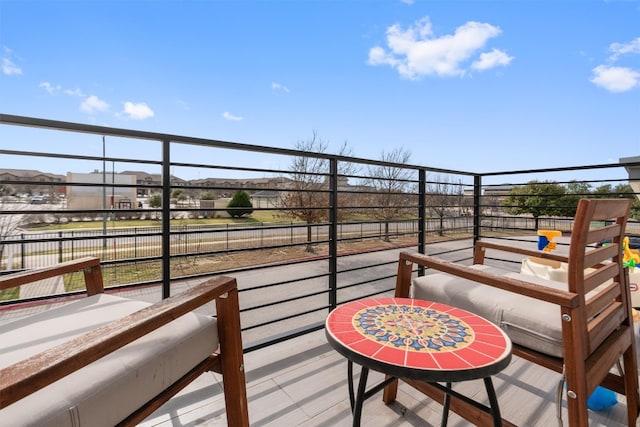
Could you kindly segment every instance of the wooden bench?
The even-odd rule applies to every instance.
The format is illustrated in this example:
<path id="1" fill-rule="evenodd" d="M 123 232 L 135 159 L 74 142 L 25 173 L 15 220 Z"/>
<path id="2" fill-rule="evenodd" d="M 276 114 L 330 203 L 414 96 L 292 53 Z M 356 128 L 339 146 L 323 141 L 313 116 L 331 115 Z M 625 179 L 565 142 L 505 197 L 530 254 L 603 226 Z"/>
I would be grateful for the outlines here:
<path id="1" fill-rule="evenodd" d="M 45 424 L 50 425 L 91 426 L 136 425 L 204 372 L 213 371 L 222 374 L 228 426 L 249 426 L 240 324 L 237 283 L 233 277 L 217 277 L 206 281 L 180 294 L 153 304 L 104 293 L 99 258 L 83 258 L 49 267 L 0 277 L 0 290 L 27 285 L 37 281 L 76 272 L 83 272 L 88 296 L 45 311 L 0 324 L 0 419 L 4 425 Z M 195 313 L 195 309 L 215 299 L 216 317 Z"/>
<path id="2" fill-rule="evenodd" d="M 639 407 L 637 359 L 627 270 L 622 263 L 622 241 L 631 203 L 629 199 L 581 199 L 578 206 L 572 231 L 568 256 L 479 241 L 475 244 L 473 266 L 466 266 L 421 254 L 404 252 L 400 254 L 396 291 L 396 297 L 411 297 L 445 303 L 479 314 L 503 328 L 513 343 L 513 354 L 563 374 L 566 384 L 569 426 L 587 426 L 589 422 L 587 399 L 599 384 L 626 396 L 628 425 L 636 425 Z M 563 283 L 485 265 L 487 251 L 497 251 L 567 263 L 567 282 Z M 490 424 L 490 418 L 463 402 L 452 400 L 450 408 L 475 424 Z M 427 385 L 408 380 L 410 384 L 437 400 L 443 401 L 443 394 Z M 397 386 L 396 382 L 385 389 L 384 399 L 388 404 L 396 398 Z M 426 268 L 426 274 L 419 277 L 412 276 L 416 265 Z M 611 238 L 612 245 L 595 248 L 594 243 Z M 621 359 L 624 373 L 615 370 Z"/>

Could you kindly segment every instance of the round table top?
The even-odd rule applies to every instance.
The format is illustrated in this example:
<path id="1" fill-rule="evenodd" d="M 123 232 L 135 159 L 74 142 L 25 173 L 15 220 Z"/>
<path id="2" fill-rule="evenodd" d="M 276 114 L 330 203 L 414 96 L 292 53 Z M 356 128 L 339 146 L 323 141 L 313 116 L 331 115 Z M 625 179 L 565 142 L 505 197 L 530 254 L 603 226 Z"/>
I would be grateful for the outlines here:
<path id="1" fill-rule="evenodd" d="M 509 364 L 511 357 L 511 341 L 501 329 L 486 319 L 467 311 L 444 304 L 421 300 L 381 297 L 353 301 L 340 306 L 331 312 L 325 321 L 327 340 L 337 351 L 352 361 L 369 368 L 394 376 L 430 381 L 459 381 L 486 377 L 496 374 Z"/>

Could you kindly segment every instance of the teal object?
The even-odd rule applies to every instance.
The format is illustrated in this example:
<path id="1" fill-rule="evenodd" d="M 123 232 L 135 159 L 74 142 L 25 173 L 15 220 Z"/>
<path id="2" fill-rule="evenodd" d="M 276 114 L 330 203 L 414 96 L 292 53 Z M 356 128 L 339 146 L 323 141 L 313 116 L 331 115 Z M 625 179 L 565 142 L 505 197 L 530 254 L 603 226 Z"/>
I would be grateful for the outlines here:
<path id="1" fill-rule="evenodd" d="M 617 403 L 617 398 L 616 393 L 610 390 L 600 386 L 598 386 L 591 395 L 588 399 L 587 404 L 589 409 L 597 411 L 601 411 L 613 406 Z"/>

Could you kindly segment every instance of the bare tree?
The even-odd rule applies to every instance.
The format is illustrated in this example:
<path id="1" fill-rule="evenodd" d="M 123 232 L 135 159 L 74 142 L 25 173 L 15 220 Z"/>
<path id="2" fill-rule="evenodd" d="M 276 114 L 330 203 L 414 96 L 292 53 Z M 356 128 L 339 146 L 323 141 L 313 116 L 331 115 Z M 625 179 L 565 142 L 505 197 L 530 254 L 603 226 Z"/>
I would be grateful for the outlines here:
<path id="1" fill-rule="evenodd" d="M 25 216 L 19 213 L 18 215 L 0 215 L 0 241 L 7 241 L 10 236 L 14 235 Z M 24 206 L 9 202 L 6 198 L 0 196 L 0 211 L 4 212 L 12 210 L 26 210 Z M 7 245 L 3 243 L 0 243 L 0 262 L 5 258 L 5 249 Z"/>
<path id="2" fill-rule="evenodd" d="M 411 156 L 411 152 L 402 148 L 396 148 L 389 152 L 382 151 L 380 160 L 394 165 L 368 166 L 368 176 L 365 180 L 365 184 L 372 187 L 373 192 L 370 197 L 373 208 L 373 216 L 378 219 L 384 221 L 385 226 L 384 241 L 390 241 L 389 232 L 389 221 L 399 218 L 406 213 L 411 195 L 407 193 L 413 185 L 411 181 L 415 174 L 413 170 L 405 168 L 401 165 L 408 164 Z"/>
<path id="3" fill-rule="evenodd" d="M 449 176 L 438 175 L 435 179 L 427 185 L 426 198 L 426 204 L 430 210 L 436 214 L 439 218 L 439 235 L 444 236 L 444 218 L 447 216 L 458 216 L 463 208 L 464 194 L 463 185 L 459 182 L 453 182 Z"/>
<path id="4" fill-rule="evenodd" d="M 329 193 L 330 189 L 329 182 L 330 162 L 326 157 L 311 155 L 327 153 L 328 142 L 319 137 L 317 131 L 314 130 L 310 139 L 298 141 L 294 146 L 298 151 L 309 152 L 310 156 L 297 156 L 292 159 L 289 176 L 289 187 L 286 192 L 281 193 L 280 204 L 283 209 L 282 215 L 291 218 L 302 220 L 307 224 L 307 252 L 313 252 L 312 239 L 312 225 L 326 221 L 329 215 L 330 201 Z M 355 173 L 355 167 L 352 163 L 340 162 L 338 166 L 338 174 L 345 176 Z M 338 154 L 342 156 L 347 156 L 352 154 L 346 141 L 341 147 Z"/>

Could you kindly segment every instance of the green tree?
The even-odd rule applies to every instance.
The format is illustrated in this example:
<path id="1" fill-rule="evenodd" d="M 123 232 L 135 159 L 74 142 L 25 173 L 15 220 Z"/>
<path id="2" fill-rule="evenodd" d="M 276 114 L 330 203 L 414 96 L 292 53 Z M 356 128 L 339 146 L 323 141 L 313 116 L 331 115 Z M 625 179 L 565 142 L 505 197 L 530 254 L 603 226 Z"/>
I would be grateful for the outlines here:
<path id="1" fill-rule="evenodd" d="M 601 186 L 596 189 L 599 196 L 604 198 L 611 197 L 622 197 L 631 199 L 633 201 L 632 208 L 630 214 L 630 218 L 636 219 L 640 219 L 640 201 L 629 184 L 619 184 L 612 188 L 611 184 L 606 184 Z"/>
<path id="2" fill-rule="evenodd" d="M 574 181 L 567 182 L 565 195 L 558 205 L 557 215 L 566 216 L 574 216 L 578 203 L 581 198 L 589 197 L 591 193 L 591 186 L 589 183 Z"/>
<path id="3" fill-rule="evenodd" d="M 149 199 L 149 204 L 150 208 L 155 209 L 161 208 L 162 206 L 162 196 L 159 194 L 153 194 Z M 157 212 L 152 212 L 150 216 L 154 219 L 160 219 L 160 214 L 159 216 Z"/>
<path id="4" fill-rule="evenodd" d="M 149 200 L 149 206 L 152 208 L 160 208 L 162 205 L 162 196 L 159 194 L 155 194 L 151 196 Z"/>
<path id="5" fill-rule="evenodd" d="M 535 228 L 538 229 L 538 221 L 540 216 L 572 216 L 575 212 L 575 206 L 572 211 L 564 204 L 567 203 L 565 187 L 553 181 L 547 181 L 541 182 L 534 180 L 525 185 L 514 188 L 502 203 L 508 213 L 516 215 L 525 214 L 531 214 L 535 220 Z"/>
<path id="6" fill-rule="evenodd" d="M 227 206 L 227 212 L 230 216 L 234 218 L 238 218 L 246 215 L 250 215 L 253 211 L 253 206 L 249 195 L 246 191 L 242 190 L 237 190 L 230 201 Z"/>

